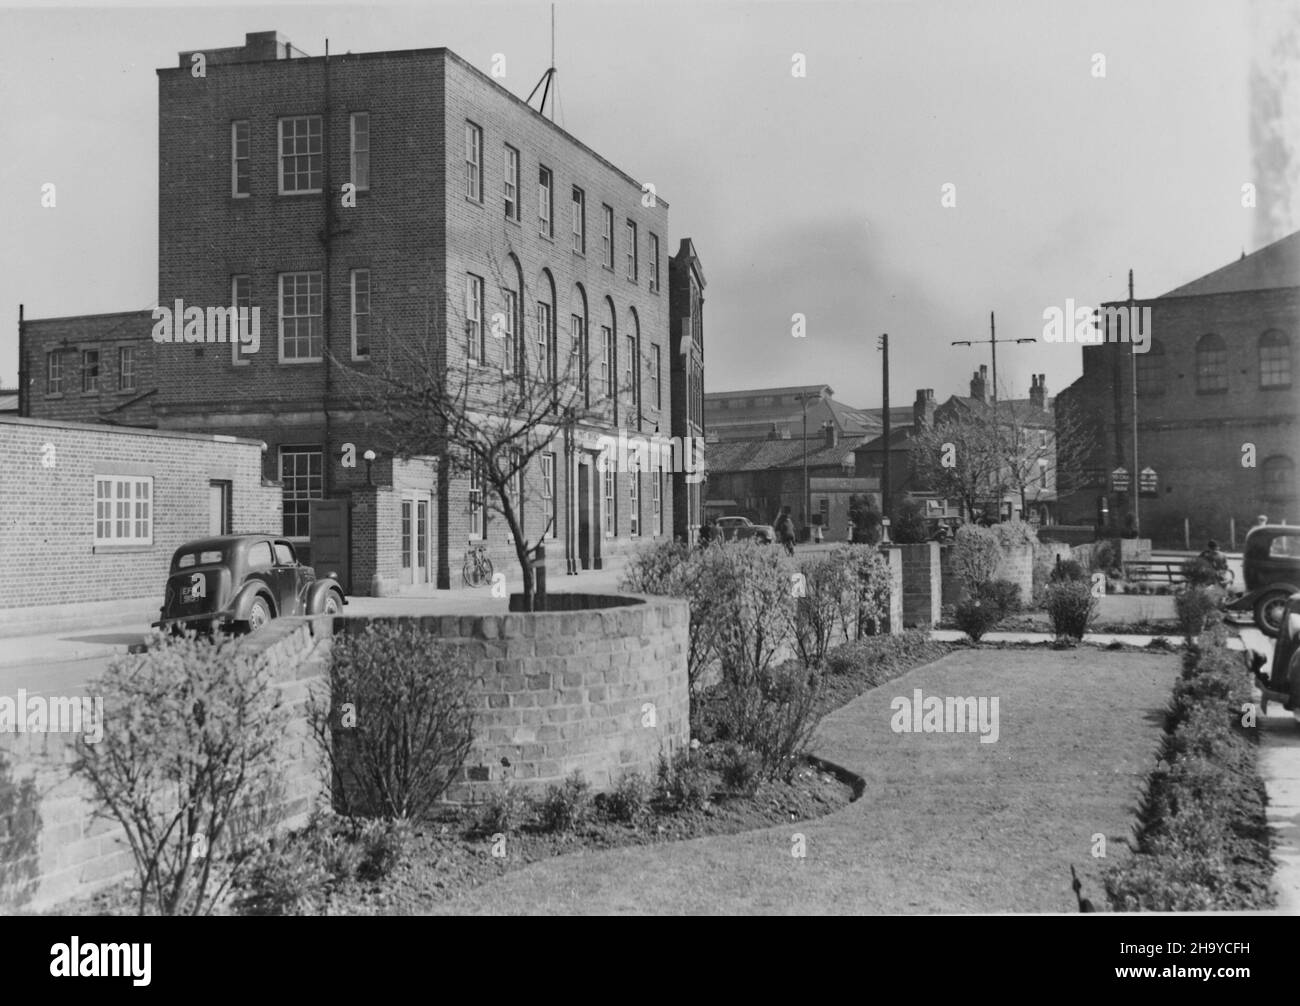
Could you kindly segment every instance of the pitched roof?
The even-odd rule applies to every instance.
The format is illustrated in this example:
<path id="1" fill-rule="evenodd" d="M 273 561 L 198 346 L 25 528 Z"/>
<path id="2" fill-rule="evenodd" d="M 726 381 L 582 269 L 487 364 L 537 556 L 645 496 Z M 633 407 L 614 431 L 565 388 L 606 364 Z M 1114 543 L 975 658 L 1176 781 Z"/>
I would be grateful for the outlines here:
<path id="1" fill-rule="evenodd" d="M 1160 299 L 1165 298 L 1209 295 L 1300 286 L 1300 230 L 1254 252 L 1162 295 Z"/>
<path id="2" fill-rule="evenodd" d="M 709 472 L 728 472 L 774 470 L 802 467 L 804 460 L 804 440 L 744 440 L 720 442 L 706 445 L 706 464 Z M 851 468 L 853 448 L 844 442 L 832 448 L 822 447 L 808 449 L 807 460 L 810 468 L 833 466 Z"/>

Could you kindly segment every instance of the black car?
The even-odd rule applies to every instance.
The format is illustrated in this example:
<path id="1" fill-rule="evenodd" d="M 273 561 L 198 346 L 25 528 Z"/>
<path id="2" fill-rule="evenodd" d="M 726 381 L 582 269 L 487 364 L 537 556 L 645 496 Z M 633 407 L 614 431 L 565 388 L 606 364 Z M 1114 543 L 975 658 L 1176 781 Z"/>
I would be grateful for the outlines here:
<path id="1" fill-rule="evenodd" d="M 275 617 L 341 613 L 346 601 L 341 585 L 332 576 L 318 579 L 313 568 L 299 563 L 293 544 L 282 538 L 258 534 L 222 536 L 192 541 L 178 548 L 172 558 L 161 615 L 155 626 L 178 631 L 186 628 L 252 631 Z"/>
<path id="2" fill-rule="evenodd" d="M 1226 606 L 1229 612 L 1250 612 L 1258 628 L 1268 636 L 1277 637 L 1280 632 L 1289 598 L 1300 590 L 1300 525 L 1266 525 L 1253 527 L 1247 535 L 1243 549 L 1243 573 L 1245 594 Z"/>

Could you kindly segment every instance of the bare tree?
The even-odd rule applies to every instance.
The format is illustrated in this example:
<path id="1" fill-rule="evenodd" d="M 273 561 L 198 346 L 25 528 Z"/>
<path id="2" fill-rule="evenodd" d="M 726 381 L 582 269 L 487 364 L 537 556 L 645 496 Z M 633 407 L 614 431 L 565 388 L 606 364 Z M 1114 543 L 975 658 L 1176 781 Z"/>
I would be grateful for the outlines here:
<path id="1" fill-rule="evenodd" d="M 998 433 L 989 416 L 966 411 L 963 415 L 949 415 L 914 432 L 910 450 L 912 467 L 922 485 L 943 497 L 961 501 L 968 519 L 974 519 L 982 502 L 991 497 L 1000 498 L 1005 490 L 1002 453 Z"/>

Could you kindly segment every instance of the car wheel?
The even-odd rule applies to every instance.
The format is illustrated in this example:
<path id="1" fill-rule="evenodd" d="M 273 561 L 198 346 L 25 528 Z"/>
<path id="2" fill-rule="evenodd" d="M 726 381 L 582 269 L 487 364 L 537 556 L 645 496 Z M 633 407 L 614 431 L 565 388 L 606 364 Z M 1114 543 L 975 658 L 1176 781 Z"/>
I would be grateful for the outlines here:
<path id="1" fill-rule="evenodd" d="M 336 591 L 332 590 L 327 592 L 321 613 L 332 616 L 341 614 L 342 610 L 342 600 Z"/>
<path id="2" fill-rule="evenodd" d="M 248 616 L 243 625 L 247 631 L 254 631 L 264 625 L 272 619 L 272 614 L 268 602 L 260 596 L 254 599 L 248 610 Z"/>
<path id="3" fill-rule="evenodd" d="M 1290 592 L 1284 590 L 1267 591 L 1256 600 L 1253 611 L 1255 624 L 1266 636 L 1276 638 L 1280 633 Z"/>

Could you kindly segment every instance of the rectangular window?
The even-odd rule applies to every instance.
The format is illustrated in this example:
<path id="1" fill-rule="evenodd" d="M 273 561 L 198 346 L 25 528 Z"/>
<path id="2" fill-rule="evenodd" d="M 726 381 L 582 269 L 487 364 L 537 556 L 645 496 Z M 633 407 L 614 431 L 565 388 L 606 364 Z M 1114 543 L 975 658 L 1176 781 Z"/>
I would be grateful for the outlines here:
<path id="1" fill-rule="evenodd" d="M 371 286 L 369 269 L 357 269 L 351 271 L 351 314 L 352 356 L 354 360 L 368 359 L 370 354 Z"/>
<path id="2" fill-rule="evenodd" d="M 613 269 L 614 262 L 613 221 L 614 217 L 612 208 L 607 205 L 602 205 L 602 248 L 603 264 L 606 268 Z"/>
<path id="3" fill-rule="evenodd" d="M 297 194 L 320 193 L 323 183 L 322 125 L 320 116 L 299 116 L 279 120 L 280 159 L 280 194 Z"/>
<path id="4" fill-rule="evenodd" d="M 649 252 L 650 256 L 649 265 L 650 269 L 649 288 L 651 292 L 658 292 L 660 288 L 660 257 L 658 236 L 653 233 L 649 233 Z"/>
<path id="5" fill-rule="evenodd" d="M 538 374 L 548 381 L 554 383 L 556 376 L 555 332 L 551 304 L 539 300 L 537 304 L 537 332 Z"/>
<path id="6" fill-rule="evenodd" d="M 546 452 L 541 455 L 542 475 L 542 496 L 544 512 L 544 517 L 550 528 L 547 536 L 553 539 L 557 537 L 556 514 L 557 516 L 555 475 L 556 469 L 556 454 L 552 452 Z"/>
<path id="7" fill-rule="evenodd" d="M 629 403 L 635 407 L 639 402 L 638 385 L 636 369 L 637 354 L 636 349 L 636 341 L 634 336 L 628 335 L 625 339 L 624 387 L 627 392 Z"/>
<path id="8" fill-rule="evenodd" d="M 81 355 L 82 365 L 81 371 L 83 392 L 99 392 L 99 366 L 100 362 L 98 350 L 84 350 Z"/>
<path id="9" fill-rule="evenodd" d="M 521 220 L 521 209 L 519 201 L 519 154 L 518 150 L 506 144 L 504 150 L 504 205 L 506 218 L 517 221 Z"/>
<path id="10" fill-rule="evenodd" d="M 47 394 L 62 394 L 64 389 L 63 380 L 63 355 L 61 351 L 56 350 L 46 353 L 47 369 Z"/>
<path id="11" fill-rule="evenodd" d="M 571 354 L 569 367 L 572 381 L 580 388 L 585 387 L 586 381 L 585 322 L 582 316 L 574 314 L 571 318 Z"/>
<path id="12" fill-rule="evenodd" d="M 322 275 L 318 272 L 280 274 L 280 362 L 319 362 L 323 356 L 323 311 Z"/>
<path id="13" fill-rule="evenodd" d="M 465 192 L 468 199 L 477 202 L 482 202 L 482 129 L 472 122 L 466 121 L 465 126 Z"/>
<path id="14" fill-rule="evenodd" d="M 614 333 L 610 326 L 602 326 L 601 380 L 604 393 L 608 397 L 614 395 L 613 377 Z"/>
<path id="15" fill-rule="evenodd" d="M 582 189 L 575 186 L 572 191 L 571 217 L 572 233 L 572 251 L 581 254 L 585 254 L 585 194 Z"/>
<path id="16" fill-rule="evenodd" d="M 282 486 L 282 534 L 286 537 L 305 539 L 310 537 L 310 500 L 323 498 L 323 451 L 314 447 L 281 447 L 279 454 L 279 473 Z"/>
<path id="17" fill-rule="evenodd" d="M 627 243 L 626 255 L 627 269 L 627 280 L 637 282 L 637 225 L 630 218 L 626 223 L 626 232 L 625 239 Z"/>
<path id="18" fill-rule="evenodd" d="M 503 372 L 510 374 L 515 372 L 518 358 L 517 320 L 519 311 L 518 294 L 515 290 L 504 290 L 504 297 L 505 301 L 504 324 Z"/>
<path id="19" fill-rule="evenodd" d="M 553 237 L 553 184 L 551 170 L 545 167 L 539 167 L 538 190 L 539 234 L 544 237 Z"/>
<path id="20" fill-rule="evenodd" d="M 654 407 L 658 409 L 662 408 L 661 387 L 661 353 L 659 344 L 652 344 L 649 363 L 650 367 L 650 377 L 654 398 Z"/>
<path id="21" fill-rule="evenodd" d="M 641 509 L 640 492 L 640 472 L 639 463 L 634 461 L 628 473 L 630 522 L 630 533 L 632 537 L 640 537 L 640 513 Z"/>
<path id="22" fill-rule="evenodd" d="M 483 300 L 483 278 L 468 273 L 466 285 L 466 327 L 467 351 L 469 359 L 480 362 L 484 362 L 485 340 L 482 320 Z"/>
<path id="23" fill-rule="evenodd" d="M 603 475 L 603 511 L 604 533 L 606 537 L 614 537 L 616 526 L 616 506 L 615 473 L 613 469 L 613 460 L 608 458 Z"/>
<path id="24" fill-rule="evenodd" d="M 470 483 L 468 495 L 469 525 L 469 538 L 474 539 L 482 539 L 485 531 L 485 500 L 483 475 L 479 461 L 475 458 L 470 465 Z"/>
<path id="25" fill-rule="evenodd" d="M 95 545 L 152 545 L 153 532 L 152 495 L 153 477 L 96 476 L 95 481 Z"/>
<path id="26" fill-rule="evenodd" d="M 236 198 L 247 197 L 251 194 L 249 143 L 249 124 L 247 120 L 238 120 L 231 123 L 231 174 L 232 196 Z"/>
<path id="27" fill-rule="evenodd" d="M 135 389 L 135 373 L 134 346 L 123 346 L 118 348 L 118 391 L 131 391 Z"/>
<path id="28" fill-rule="evenodd" d="M 652 508 L 654 524 L 654 533 L 659 536 L 664 535 L 664 519 L 662 503 L 663 491 L 663 473 L 662 464 L 658 464 L 655 469 L 652 487 Z"/>
<path id="29" fill-rule="evenodd" d="M 231 340 L 232 365 L 248 365 L 252 359 L 243 352 L 243 341 L 248 331 L 249 321 L 251 317 L 251 278 L 246 275 L 236 275 L 232 277 L 231 296 L 231 306 L 236 310 L 235 332 Z"/>
<path id="30" fill-rule="evenodd" d="M 350 136 L 351 180 L 358 191 L 369 190 L 370 158 L 370 125 L 368 112 L 357 112 L 350 115 Z"/>

